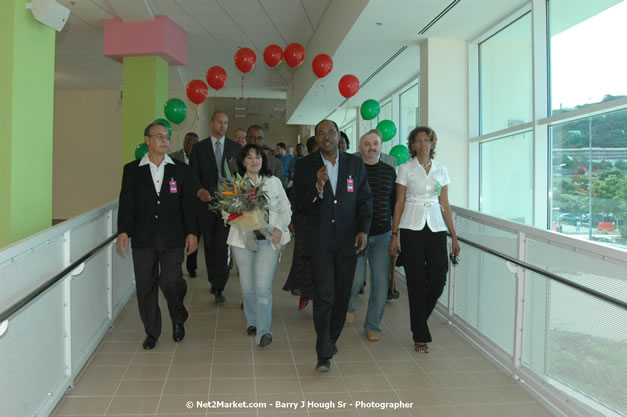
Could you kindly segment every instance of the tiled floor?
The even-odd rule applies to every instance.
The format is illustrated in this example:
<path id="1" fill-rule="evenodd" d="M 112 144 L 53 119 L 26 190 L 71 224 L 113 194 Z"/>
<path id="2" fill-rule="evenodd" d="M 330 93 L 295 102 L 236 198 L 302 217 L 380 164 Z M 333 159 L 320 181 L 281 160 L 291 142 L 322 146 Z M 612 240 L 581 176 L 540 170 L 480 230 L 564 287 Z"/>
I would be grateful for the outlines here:
<path id="1" fill-rule="evenodd" d="M 199 255 L 200 277 L 188 280 L 188 294 L 185 301 L 190 313 L 184 340 L 176 345 L 171 338 L 171 324 L 162 298 L 163 333 L 155 349 L 149 352 L 142 350 L 141 343 L 144 337 L 135 299 L 131 300 L 76 382 L 74 389 L 65 395 L 55 411 L 55 416 L 207 416 L 211 415 L 240 416 L 321 416 L 520 417 L 548 417 L 552 415 L 512 378 L 503 372 L 461 335 L 439 318 L 433 317 L 430 322 L 434 339 L 428 355 L 414 352 L 409 329 L 406 293 L 402 280 L 398 286 L 402 298 L 387 303 L 381 340 L 377 342 L 366 341 L 362 326 L 368 295 L 361 295 L 356 323 L 345 327 L 338 343 L 339 352 L 333 359 L 330 373 L 320 374 L 314 371 L 316 356 L 311 304 L 302 312 L 298 312 L 298 298 L 282 290 L 291 262 L 291 246 L 283 254 L 274 284 L 273 323 L 274 343 L 263 349 L 254 345 L 254 338 L 247 336 L 237 274 L 232 275 L 226 290 L 227 302 L 220 308 L 214 303 L 203 267 L 204 259 Z M 210 401 L 221 401 L 225 404 L 254 401 L 267 408 L 230 408 Z M 373 403 L 405 404 L 408 408 L 388 409 L 372 408 Z M 297 409 L 277 407 L 277 403 L 295 403 Z M 202 402 L 214 408 L 199 407 L 196 402 Z"/>

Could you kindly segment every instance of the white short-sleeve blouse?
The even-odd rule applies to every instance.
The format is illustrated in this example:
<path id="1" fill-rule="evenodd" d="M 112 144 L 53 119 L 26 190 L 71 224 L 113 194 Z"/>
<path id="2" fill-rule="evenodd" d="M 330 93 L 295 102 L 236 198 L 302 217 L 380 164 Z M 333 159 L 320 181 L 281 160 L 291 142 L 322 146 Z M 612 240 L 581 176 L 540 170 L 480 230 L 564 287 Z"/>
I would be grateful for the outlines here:
<path id="1" fill-rule="evenodd" d="M 406 187 L 405 203 L 399 226 L 400 229 L 421 230 L 427 225 L 431 231 L 436 232 L 448 230 L 442 215 L 442 211 L 439 201 L 438 185 L 444 187 L 450 183 L 447 168 L 436 160 L 432 160 L 431 168 L 428 175 L 416 158 L 412 158 L 406 163 L 400 166 L 396 182 Z"/>

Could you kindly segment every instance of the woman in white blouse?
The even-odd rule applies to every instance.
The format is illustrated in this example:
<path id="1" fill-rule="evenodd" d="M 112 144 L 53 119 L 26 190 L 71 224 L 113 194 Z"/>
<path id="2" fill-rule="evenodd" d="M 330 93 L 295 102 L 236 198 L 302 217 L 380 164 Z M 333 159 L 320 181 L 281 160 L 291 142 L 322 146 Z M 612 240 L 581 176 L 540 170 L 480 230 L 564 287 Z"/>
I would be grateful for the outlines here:
<path id="1" fill-rule="evenodd" d="M 272 232 L 272 236 L 270 240 L 260 233 L 256 233 L 256 251 L 246 249 L 243 235 L 235 227 L 231 227 L 227 241 L 231 248 L 232 253 L 238 265 L 244 310 L 247 322 L 247 334 L 256 336 L 256 344 L 262 348 L 272 343 L 272 333 L 270 329 L 272 318 L 272 285 L 281 248 L 290 241 L 288 226 L 291 218 L 291 206 L 280 180 L 272 174 L 268 167 L 267 158 L 261 147 L 257 145 L 249 144 L 244 146 L 237 158 L 240 175 L 256 184 L 261 181 L 268 200 L 268 222 Z"/>
<path id="2" fill-rule="evenodd" d="M 417 127 L 410 134 L 408 140 L 412 158 L 400 167 L 397 179 L 397 197 L 394 210 L 392 233 L 389 249 L 391 255 L 396 256 L 399 245 L 402 251 L 404 266 L 407 282 L 410 311 L 410 323 L 416 352 L 428 354 L 428 344 L 432 339 L 427 322 L 445 285 L 448 268 L 447 243 L 446 233 L 447 227 L 452 237 L 452 255 L 459 256 L 460 250 L 453 224 L 448 198 L 448 190 L 449 178 L 447 169 L 444 165 L 433 159 L 437 140 L 436 134 L 430 127 Z"/>

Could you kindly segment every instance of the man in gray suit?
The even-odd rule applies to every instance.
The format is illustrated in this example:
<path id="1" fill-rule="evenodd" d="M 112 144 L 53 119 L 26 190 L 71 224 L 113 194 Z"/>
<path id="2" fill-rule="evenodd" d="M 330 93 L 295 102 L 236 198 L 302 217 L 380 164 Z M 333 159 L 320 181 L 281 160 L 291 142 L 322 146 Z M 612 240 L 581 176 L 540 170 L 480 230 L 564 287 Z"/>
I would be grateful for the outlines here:
<path id="1" fill-rule="evenodd" d="M 170 158 L 181 160 L 179 161 L 185 162 L 185 164 L 189 165 L 189 158 L 190 158 L 193 146 L 199 141 L 199 137 L 195 132 L 190 132 L 185 135 L 183 143 L 183 148 L 170 154 Z"/>
<path id="2" fill-rule="evenodd" d="M 255 144 L 264 147 L 264 142 L 265 136 L 264 129 L 259 125 L 251 125 L 247 130 L 247 140 L 246 138 L 248 144 Z M 284 168 L 282 162 L 268 152 L 266 152 L 267 158 L 268 166 L 273 175 L 280 179 L 282 184 L 284 183 Z"/>

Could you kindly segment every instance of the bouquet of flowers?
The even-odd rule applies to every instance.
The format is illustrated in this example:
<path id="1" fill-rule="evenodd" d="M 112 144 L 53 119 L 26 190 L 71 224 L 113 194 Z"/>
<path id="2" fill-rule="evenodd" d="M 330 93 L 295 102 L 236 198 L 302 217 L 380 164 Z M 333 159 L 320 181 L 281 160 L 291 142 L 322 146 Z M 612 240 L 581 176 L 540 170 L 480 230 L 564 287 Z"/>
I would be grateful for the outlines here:
<path id="1" fill-rule="evenodd" d="M 243 238 L 246 248 L 250 250 L 256 250 L 257 234 L 261 233 L 266 239 L 271 239 L 272 235 L 268 223 L 268 199 L 263 189 L 263 183 L 260 181 L 255 185 L 250 178 L 244 178 L 238 173 L 232 176 L 225 161 L 225 178 L 211 207 L 220 211 L 225 223 L 237 228 Z"/>

